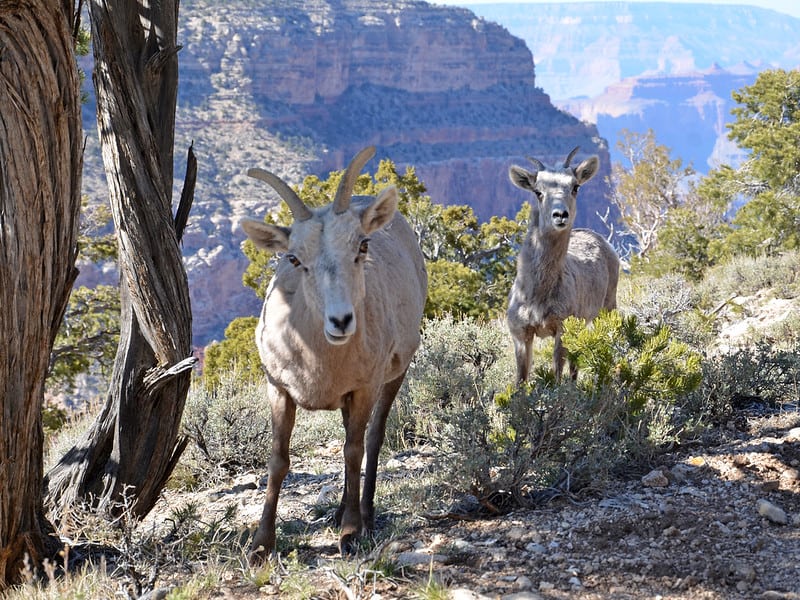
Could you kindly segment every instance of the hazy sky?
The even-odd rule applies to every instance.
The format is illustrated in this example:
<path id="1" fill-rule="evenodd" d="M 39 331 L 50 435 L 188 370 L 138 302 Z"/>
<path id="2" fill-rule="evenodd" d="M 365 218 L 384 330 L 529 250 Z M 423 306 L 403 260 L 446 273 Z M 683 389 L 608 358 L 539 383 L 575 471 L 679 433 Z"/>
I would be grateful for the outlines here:
<path id="1" fill-rule="evenodd" d="M 800 2 L 797 0 L 748 0 L 744 1 L 726 0 L 668 0 L 671 2 L 692 3 L 699 4 L 727 4 L 750 5 L 774 10 L 795 17 L 800 18 Z M 439 4 L 462 6 L 470 4 L 520 3 L 552 2 L 554 0 L 428 0 L 432 3 Z M 568 2 L 581 0 L 565 0 Z"/>

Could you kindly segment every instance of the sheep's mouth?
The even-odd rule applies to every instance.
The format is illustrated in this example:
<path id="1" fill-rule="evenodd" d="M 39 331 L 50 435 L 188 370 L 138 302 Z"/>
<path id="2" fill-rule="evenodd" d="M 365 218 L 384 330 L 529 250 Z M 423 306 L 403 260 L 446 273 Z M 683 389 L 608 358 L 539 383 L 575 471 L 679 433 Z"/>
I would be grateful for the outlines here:
<path id="1" fill-rule="evenodd" d="M 326 330 L 325 333 L 326 340 L 333 345 L 342 345 L 348 342 L 351 336 L 350 334 L 344 334 L 340 335 L 332 333 Z"/>

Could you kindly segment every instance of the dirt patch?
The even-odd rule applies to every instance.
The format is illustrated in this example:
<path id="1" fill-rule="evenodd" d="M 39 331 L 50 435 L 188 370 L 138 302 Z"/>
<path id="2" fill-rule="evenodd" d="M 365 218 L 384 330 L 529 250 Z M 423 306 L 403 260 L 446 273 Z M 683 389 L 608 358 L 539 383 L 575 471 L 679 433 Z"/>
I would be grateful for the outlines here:
<path id="1" fill-rule="evenodd" d="M 711 599 L 800 598 L 800 411 L 774 416 L 742 419 L 744 431 L 729 430 L 712 446 L 688 447 L 662 457 L 652 470 L 612 481 L 599 496 L 580 501 L 561 497 L 540 508 L 516 511 L 493 519 L 471 520 L 416 518 L 415 525 L 365 555 L 343 560 L 336 551 L 337 534 L 331 525 L 332 506 L 340 496 L 341 460 L 334 451 L 324 468 L 298 461 L 285 482 L 279 505 L 282 538 L 297 548 L 297 560 L 307 568 L 303 574 L 321 598 L 409 598 L 432 578 L 449 589 L 453 598 L 582 599 L 706 598 Z M 251 473 L 226 486 L 194 496 L 209 514 L 235 502 L 243 528 L 256 524 L 262 508 L 265 478 Z M 217 597 L 243 598 L 285 595 L 280 576 L 259 588 L 235 579 L 221 586 Z M 408 453 L 391 458 L 382 477 L 397 477 L 425 466 L 426 456 Z M 381 512 L 381 500 L 378 496 L 378 528 L 390 528 L 394 516 Z M 378 560 L 394 566 L 391 574 L 371 572 L 368 566 Z M 183 495 L 168 497 L 162 509 L 187 501 Z"/>

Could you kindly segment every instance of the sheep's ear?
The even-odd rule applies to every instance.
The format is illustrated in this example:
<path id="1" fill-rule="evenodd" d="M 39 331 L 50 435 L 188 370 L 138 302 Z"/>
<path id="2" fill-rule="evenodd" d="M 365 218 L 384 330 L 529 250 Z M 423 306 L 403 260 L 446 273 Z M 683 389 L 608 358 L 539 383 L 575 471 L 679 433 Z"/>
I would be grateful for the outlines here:
<path id="1" fill-rule="evenodd" d="M 534 191 L 534 186 L 537 176 L 537 172 L 530 172 L 523 168 L 515 165 L 509 168 L 509 180 L 517 187 L 530 191 Z"/>
<path id="2" fill-rule="evenodd" d="M 365 233 L 369 234 L 381 228 L 391 221 L 397 209 L 399 201 L 399 196 L 395 186 L 390 186 L 380 192 L 376 199 L 361 211 L 360 216 L 362 227 Z"/>
<path id="3" fill-rule="evenodd" d="M 273 225 L 258 221 L 247 219 L 242 221 L 241 225 L 247 235 L 254 243 L 258 248 L 272 252 L 283 252 L 288 249 L 289 237 L 291 232 L 291 228 Z"/>
<path id="4" fill-rule="evenodd" d="M 598 172 L 599 166 L 599 156 L 593 155 L 581 162 L 574 170 L 575 176 L 579 185 L 581 185 L 589 180 Z"/>

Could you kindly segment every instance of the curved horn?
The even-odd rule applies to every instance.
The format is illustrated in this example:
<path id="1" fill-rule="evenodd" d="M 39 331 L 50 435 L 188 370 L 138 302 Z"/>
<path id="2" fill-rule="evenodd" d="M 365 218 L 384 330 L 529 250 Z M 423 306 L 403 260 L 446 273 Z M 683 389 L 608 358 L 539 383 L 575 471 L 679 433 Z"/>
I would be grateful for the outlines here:
<path id="1" fill-rule="evenodd" d="M 540 171 L 546 170 L 546 168 L 544 164 L 539 160 L 535 158 L 530 157 L 526 157 L 528 161 L 529 161 L 537 167 L 537 169 L 542 170 Z"/>
<path id="2" fill-rule="evenodd" d="M 356 179 L 365 165 L 375 154 L 375 146 L 368 146 L 360 151 L 351 161 L 346 170 L 341 180 L 334 199 L 333 210 L 335 214 L 341 214 L 349 208 L 351 198 Z"/>
<path id="3" fill-rule="evenodd" d="M 580 147 L 581 146 L 576 146 L 568 155 L 565 161 L 563 167 L 567 169 L 570 165 L 571 160 L 574 158 L 575 154 L 579 151 Z"/>
<path id="4" fill-rule="evenodd" d="M 264 181 L 270 185 L 288 205 L 296 221 L 304 221 L 312 217 L 312 211 L 307 207 L 294 190 L 275 174 L 260 168 L 252 168 L 247 171 L 248 176 Z"/>

